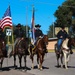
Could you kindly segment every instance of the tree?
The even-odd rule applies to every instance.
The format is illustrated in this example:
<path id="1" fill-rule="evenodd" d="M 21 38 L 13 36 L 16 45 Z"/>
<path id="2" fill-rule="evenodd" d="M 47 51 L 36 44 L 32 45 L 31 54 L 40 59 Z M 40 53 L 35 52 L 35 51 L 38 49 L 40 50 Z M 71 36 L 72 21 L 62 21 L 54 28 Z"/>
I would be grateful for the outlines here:
<path id="1" fill-rule="evenodd" d="M 60 26 L 64 25 L 69 27 L 74 21 L 75 17 L 75 0 L 66 0 L 62 5 L 58 7 L 58 8 L 54 14 L 54 15 L 57 19 L 56 18 L 55 26 Z"/>
<path id="2" fill-rule="evenodd" d="M 30 28 L 31 27 L 27 26 L 27 33 L 26 32 L 26 25 L 23 25 L 21 24 L 23 31 L 24 29 L 25 35 L 24 34 L 25 38 L 27 34 L 28 35 L 29 40 L 30 39 L 30 35 L 29 32 Z M 16 28 L 16 24 L 11 25 L 13 26 L 13 33 Z M 12 36 L 10 36 L 9 39 L 10 43 L 12 43 Z M 6 27 L 4 31 L 4 33 L 6 33 L 6 29 L 10 29 L 10 27 Z M 8 37 L 6 37 L 6 42 L 8 42 Z M 14 41 L 15 39 L 15 35 L 13 39 Z"/>
<path id="3" fill-rule="evenodd" d="M 53 25 L 50 25 L 49 27 L 49 31 L 47 31 L 47 34 L 49 38 L 52 38 L 53 36 Z"/>
<path id="4" fill-rule="evenodd" d="M 63 2 L 61 6 L 60 5 L 56 11 L 55 10 L 54 16 L 56 17 L 56 21 L 54 22 L 54 26 L 57 27 L 61 27 L 63 25 L 67 27 L 69 27 L 73 24 L 75 24 L 75 0 L 65 0 L 67 1 Z M 49 28 L 48 35 L 50 37 L 52 37 L 53 32 L 52 28 L 52 24 Z"/>

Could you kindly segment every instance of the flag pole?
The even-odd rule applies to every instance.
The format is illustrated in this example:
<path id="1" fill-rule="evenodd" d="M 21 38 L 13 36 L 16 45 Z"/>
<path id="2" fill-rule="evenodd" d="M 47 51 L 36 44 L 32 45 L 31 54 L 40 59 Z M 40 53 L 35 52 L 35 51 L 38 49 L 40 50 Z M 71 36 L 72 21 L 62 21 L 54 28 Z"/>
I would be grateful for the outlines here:
<path id="1" fill-rule="evenodd" d="M 13 25 L 12 28 L 12 49 L 14 53 L 14 40 L 13 29 Z"/>
<path id="2" fill-rule="evenodd" d="M 26 37 L 28 37 L 28 7 L 26 7 Z"/>
<path id="3" fill-rule="evenodd" d="M 34 5 L 32 5 L 32 25 L 31 30 L 32 34 L 31 37 L 31 42 L 34 46 L 35 37 L 34 39 L 35 36 L 34 35 Z"/>
<path id="4" fill-rule="evenodd" d="M 8 43 L 7 41 L 8 45 L 10 44 L 9 39 L 9 34 L 8 36 Z"/>

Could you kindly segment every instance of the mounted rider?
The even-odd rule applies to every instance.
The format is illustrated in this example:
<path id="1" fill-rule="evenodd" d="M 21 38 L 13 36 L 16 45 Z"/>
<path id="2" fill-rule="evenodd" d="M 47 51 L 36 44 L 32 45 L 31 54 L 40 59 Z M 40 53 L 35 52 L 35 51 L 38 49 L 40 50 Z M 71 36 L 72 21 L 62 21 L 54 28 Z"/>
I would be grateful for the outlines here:
<path id="1" fill-rule="evenodd" d="M 24 31 L 21 27 L 21 26 L 20 22 L 16 27 L 15 31 L 14 29 L 14 34 L 16 39 L 14 44 L 16 45 L 19 40 L 24 38 Z"/>
<path id="2" fill-rule="evenodd" d="M 61 26 L 61 30 L 57 33 L 58 42 L 57 40 L 57 51 L 58 49 L 57 53 L 61 52 L 61 47 L 63 40 L 65 40 L 68 36 L 67 32 L 65 30 L 65 26 Z"/>
<path id="3" fill-rule="evenodd" d="M 43 33 L 41 29 L 40 31 L 40 27 L 42 27 L 38 24 L 34 26 L 36 27 L 35 31 L 35 37 L 36 43 L 38 39 L 43 37 L 44 34 Z"/>
<path id="4" fill-rule="evenodd" d="M 36 26 L 35 24 L 35 29 L 36 27 L 35 32 L 35 38 L 36 42 L 35 40 L 35 46 L 37 42 L 37 41 L 42 38 L 43 38 L 44 35 L 41 29 L 40 30 L 41 25 L 37 24 Z M 45 53 L 47 53 L 48 52 L 46 48 L 46 44 L 44 48 L 45 48 Z"/>

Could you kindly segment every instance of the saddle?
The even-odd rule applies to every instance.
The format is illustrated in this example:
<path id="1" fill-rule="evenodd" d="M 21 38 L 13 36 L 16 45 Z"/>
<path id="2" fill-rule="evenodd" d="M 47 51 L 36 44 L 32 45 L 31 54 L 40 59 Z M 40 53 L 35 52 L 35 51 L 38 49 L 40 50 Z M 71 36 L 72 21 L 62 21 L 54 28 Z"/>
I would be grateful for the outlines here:
<path id="1" fill-rule="evenodd" d="M 34 53 L 38 52 L 36 50 L 37 45 L 42 38 L 40 38 L 34 43 L 36 44 L 32 45 L 31 44 L 32 48 L 33 53 Z M 48 53 L 47 49 L 45 44 L 44 43 L 44 48 L 43 48 L 45 53 Z"/>
<path id="2" fill-rule="evenodd" d="M 26 54 L 27 55 L 29 55 L 28 47 L 28 43 L 26 39 L 25 38 L 21 38 L 21 40 L 20 38 L 16 45 L 18 48 L 18 46 L 22 48 L 19 48 L 19 51 Z M 21 46 L 18 45 L 21 43 Z"/>

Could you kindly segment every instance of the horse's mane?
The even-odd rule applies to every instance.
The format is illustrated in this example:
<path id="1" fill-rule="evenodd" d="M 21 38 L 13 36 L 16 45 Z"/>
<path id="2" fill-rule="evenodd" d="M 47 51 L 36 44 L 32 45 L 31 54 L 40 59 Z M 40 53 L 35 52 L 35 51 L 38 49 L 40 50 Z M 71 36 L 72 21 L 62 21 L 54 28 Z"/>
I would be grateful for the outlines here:
<path id="1" fill-rule="evenodd" d="M 40 47 L 42 50 L 44 48 L 46 44 L 48 44 L 48 37 L 49 36 L 45 35 L 37 41 L 37 45 L 36 45 L 38 49 Z M 45 40 L 46 38 L 47 40 Z"/>
<path id="2" fill-rule="evenodd" d="M 17 44 L 16 47 L 16 51 L 15 49 L 16 53 L 23 54 L 23 55 L 26 54 L 28 47 L 28 38 L 22 38 L 24 39 L 20 39 Z"/>

